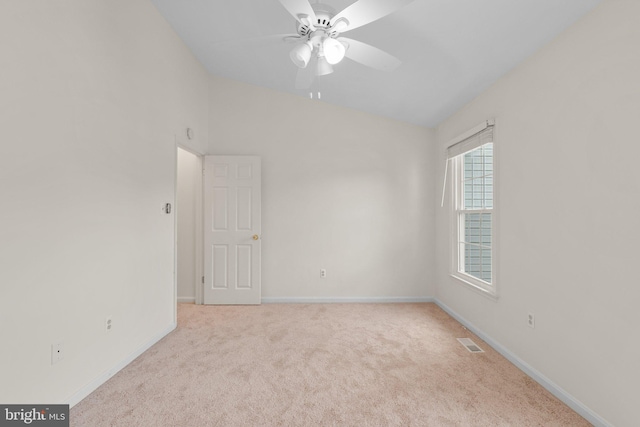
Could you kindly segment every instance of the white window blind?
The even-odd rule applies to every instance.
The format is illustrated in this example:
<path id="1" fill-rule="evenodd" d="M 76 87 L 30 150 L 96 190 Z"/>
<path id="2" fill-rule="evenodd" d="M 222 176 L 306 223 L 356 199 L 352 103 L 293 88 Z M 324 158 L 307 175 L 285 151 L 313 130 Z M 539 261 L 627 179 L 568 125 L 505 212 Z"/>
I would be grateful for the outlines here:
<path id="1" fill-rule="evenodd" d="M 485 144 L 493 142 L 493 136 L 494 120 L 488 120 L 471 129 L 463 134 L 455 138 L 450 143 L 447 149 L 447 158 L 445 162 L 445 168 L 443 182 L 443 187 L 441 203 L 441 207 L 443 207 L 446 193 L 446 185 L 449 168 L 449 161 L 455 157 L 479 147 Z"/>
<path id="2" fill-rule="evenodd" d="M 447 160 L 457 156 L 477 148 L 488 143 L 493 143 L 493 125 L 487 125 L 484 129 L 465 139 L 448 147 L 447 152 Z"/>

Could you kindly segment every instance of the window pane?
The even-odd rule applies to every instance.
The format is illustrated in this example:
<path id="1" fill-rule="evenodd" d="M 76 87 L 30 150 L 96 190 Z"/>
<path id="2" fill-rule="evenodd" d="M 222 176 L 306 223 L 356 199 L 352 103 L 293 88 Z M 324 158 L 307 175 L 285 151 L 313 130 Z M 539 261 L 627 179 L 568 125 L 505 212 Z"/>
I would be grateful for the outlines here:
<path id="1" fill-rule="evenodd" d="M 492 213 L 461 213 L 460 218 L 463 229 L 463 233 L 460 243 L 460 255 L 459 270 L 488 283 L 492 283 L 492 273 L 491 269 L 492 261 L 492 253 L 491 249 L 492 241 Z"/>
<path id="2" fill-rule="evenodd" d="M 459 249 L 457 262 L 459 271 L 489 284 L 493 282 L 492 273 L 492 235 L 493 219 L 491 211 L 493 209 L 494 183 L 493 144 L 490 143 L 464 154 L 458 158 L 462 171 L 462 179 L 457 190 L 462 192 L 461 197 L 462 206 L 458 208 L 459 222 L 459 232 L 458 241 Z M 471 210 L 485 210 L 485 212 L 475 212 Z"/>
<path id="3" fill-rule="evenodd" d="M 493 208 L 493 175 L 488 175 L 484 177 L 484 208 L 491 209 Z"/>
<path id="4" fill-rule="evenodd" d="M 493 157 L 493 143 L 488 143 L 479 148 L 481 148 L 483 152 L 483 156 L 485 157 L 485 163 L 492 163 Z"/>
<path id="5" fill-rule="evenodd" d="M 481 249 L 481 268 L 482 272 L 481 275 L 481 279 L 491 284 L 491 249 Z"/>
<path id="6" fill-rule="evenodd" d="M 465 161 L 464 164 L 464 180 L 468 180 L 468 179 L 472 178 L 473 175 L 472 170 L 473 172 L 473 164 L 470 162 Z"/>
<path id="7" fill-rule="evenodd" d="M 475 159 L 481 154 L 479 150 L 480 149 L 476 149 L 466 153 L 463 158 L 464 166 L 464 179 L 467 180 L 474 177 L 473 170 L 474 172 L 474 167 Z"/>
<path id="8" fill-rule="evenodd" d="M 490 213 L 481 213 L 483 214 L 478 214 L 480 215 L 480 219 L 482 223 L 482 229 L 485 229 L 490 231 L 492 226 L 492 214 Z"/>
<path id="9" fill-rule="evenodd" d="M 484 166 L 482 157 L 476 157 L 474 158 L 473 159 L 473 177 L 480 177 L 484 175 Z"/>
<path id="10" fill-rule="evenodd" d="M 479 241 L 479 243 L 483 246 L 487 247 L 491 247 L 492 241 L 491 230 L 489 229 L 482 229 L 481 231 L 481 235 Z"/>
<path id="11" fill-rule="evenodd" d="M 464 247 L 465 251 L 464 264 L 464 272 L 470 275 L 480 279 L 482 278 L 481 251 L 481 250 L 478 246 L 470 244 L 465 244 Z"/>
<path id="12" fill-rule="evenodd" d="M 485 144 L 485 145 L 469 152 L 465 153 L 463 157 L 464 184 L 464 209 L 489 209 L 493 208 L 493 144 Z"/>
<path id="13" fill-rule="evenodd" d="M 486 186 L 484 178 L 477 178 L 465 182 L 464 187 L 464 205 L 465 209 L 480 209 L 484 208 L 485 202 L 485 188 Z"/>
<path id="14" fill-rule="evenodd" d="M 489 249 L 481 249 L 481 261 L 482 269 L 485 270 L 489 270 L 490 272 L 491 262 L 491 250 Z"/>
<path id="15" fill-rule="evenodd" d="M 462 242 L 474 243 L 479 244 L 481 236 L 481 214 L 474 214 L 468 213 L 463 215 L 464 219 L 464 235 L 460 237 L 462 237 Z"/>

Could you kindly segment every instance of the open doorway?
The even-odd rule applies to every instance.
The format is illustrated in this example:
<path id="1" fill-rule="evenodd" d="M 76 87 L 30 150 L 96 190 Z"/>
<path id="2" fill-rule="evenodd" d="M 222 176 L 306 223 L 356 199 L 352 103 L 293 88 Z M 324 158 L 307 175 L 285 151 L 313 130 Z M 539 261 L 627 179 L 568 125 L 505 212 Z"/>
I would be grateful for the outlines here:
<path id="1" fill-rule="evenodd" d="M 202 304 L 202 179 L 203 157 L 179 146 L 177 152 L 176 218 L 176 282 L 177 302 Z"/>

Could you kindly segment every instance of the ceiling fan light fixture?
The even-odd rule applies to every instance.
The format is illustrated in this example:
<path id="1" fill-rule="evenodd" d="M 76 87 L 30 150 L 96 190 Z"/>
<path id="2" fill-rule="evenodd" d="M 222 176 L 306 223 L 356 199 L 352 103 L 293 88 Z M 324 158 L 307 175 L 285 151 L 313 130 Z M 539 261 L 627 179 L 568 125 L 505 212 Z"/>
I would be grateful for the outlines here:
<path id="1" fill-rule="evenodd" d="M 340 62 L 344 58 L 346 51 L 345 46 L 334 38 L 328 37 L 323 42 L 323 50 L 326 60 L 329 64 L 334 65 Z"/>
<path id="2" fill-rule="evenodd" d="M 318 56 L 317 71 L 317 76 L 322 76 L 330 74 L 334 72 L 332 65 L 327 61 L 325 57 L 321 56 L 319 58 Z"/>
<path id="3" fill-rule="evenodd" d="M 292 49 L 290 53 L 290 57 L 293 63 L 300 68 L 305 68 L 309 62 L 311 57 L 312 49 L 310 43 L 302 43 L 297 45 Z"/>

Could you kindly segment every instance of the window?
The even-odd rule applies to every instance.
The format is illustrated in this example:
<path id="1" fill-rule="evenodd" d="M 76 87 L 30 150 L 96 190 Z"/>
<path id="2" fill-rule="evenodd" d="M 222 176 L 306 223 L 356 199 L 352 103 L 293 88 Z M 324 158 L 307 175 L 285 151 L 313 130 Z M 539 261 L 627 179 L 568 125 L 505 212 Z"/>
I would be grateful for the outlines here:
<path id="1" fill-rule="evenodd" d="M 496 295 L 495 276 L 494 223 L 494 178 L 493 125 L 487 124 L 479 131 L 448 148 L 448 159 L 451 163 L 453 179 L 452 227 L 451 274 L 466 283 L 492 295 Z"/>

